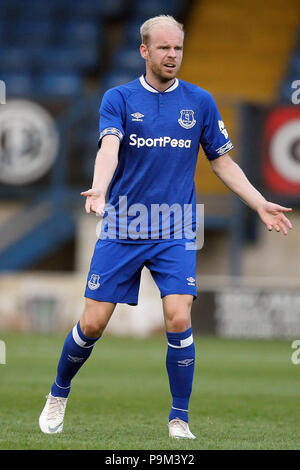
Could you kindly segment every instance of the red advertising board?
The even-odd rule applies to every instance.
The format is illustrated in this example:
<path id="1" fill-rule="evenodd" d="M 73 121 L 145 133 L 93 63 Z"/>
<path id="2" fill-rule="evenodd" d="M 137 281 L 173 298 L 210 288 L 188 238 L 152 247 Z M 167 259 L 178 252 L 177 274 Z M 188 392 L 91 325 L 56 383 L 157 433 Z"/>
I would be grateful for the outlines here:
<path id="1" fill-rule="evenodd" d="M 300 107 L 282 106 L 270 111 L 265 122 L 263 152 L 263 174 L 266 185 L 272 191 L 283 195 L 290 196 L 300 195 Z"/>

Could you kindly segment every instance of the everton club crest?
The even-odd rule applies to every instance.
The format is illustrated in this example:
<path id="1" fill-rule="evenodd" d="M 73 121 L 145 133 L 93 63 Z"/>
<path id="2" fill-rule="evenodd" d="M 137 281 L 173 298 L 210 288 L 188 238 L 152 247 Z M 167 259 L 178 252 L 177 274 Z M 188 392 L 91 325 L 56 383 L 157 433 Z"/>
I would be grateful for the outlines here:
<path id="1" fill-rule="evenodd" d="M 183 127 L 187 129 L 189 129 L 193 127 L 195 125 L 196 121 L 194 118 L 194 111 L 192 110 L 181 110 L 180 113 L 180 117 L 178 120 L 179 124 Z"/>
<path id="2" fill-rule="evenodd" d="M 100 285 L 100 276 L 96 274 L 92 274 L 89 281 L 88 282 L 88 287 L 92 290 L 97 290 Z"/>

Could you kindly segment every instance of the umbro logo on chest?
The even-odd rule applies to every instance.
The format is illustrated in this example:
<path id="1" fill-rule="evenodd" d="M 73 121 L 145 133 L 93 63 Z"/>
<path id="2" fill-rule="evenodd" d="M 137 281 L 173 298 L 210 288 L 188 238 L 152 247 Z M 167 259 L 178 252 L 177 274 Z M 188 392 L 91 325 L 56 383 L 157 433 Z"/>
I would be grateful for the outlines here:
<path id="1" fill-rule="evenodd" d="M 132 121 L 141 121 L 139 122 L 143 121 L 144 115 L 142 113 L 136 112 L 137 113 L 133 113 L 131 114 L 132 118 Z"/>

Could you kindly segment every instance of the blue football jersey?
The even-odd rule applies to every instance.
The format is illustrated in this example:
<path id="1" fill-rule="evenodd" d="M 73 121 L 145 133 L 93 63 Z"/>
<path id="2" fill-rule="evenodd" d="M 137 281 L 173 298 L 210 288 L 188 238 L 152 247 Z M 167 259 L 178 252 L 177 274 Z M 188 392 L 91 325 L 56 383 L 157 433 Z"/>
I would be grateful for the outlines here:
<path id="1" fill-rule="evenodd" d="M 200 144 L 209 160 L 213 160 L 230 151 L 233 147 L 215 102 L 210 93 L 194 85 L 178 79 L 164 92 L 157 91 L 146 81 L 145 76 L 141 77 L 127 84 L 110 89 L 104 94 L 100 108 L 100 128 L 99 147 L 103 137 L 108 134 L 116 135 L 120 140 L 119 161 L 108 191 L 107 206 L 107 221 L 103 220 L 103 231 L 107 231 L 112 217 L 116 218 L 116 230 L 112 229 L 110 237 L 123 242 L 137 242 L 146 243 L 180 238 L 179 230 L 184 240 L 186 232 L 183 224 L 189 225 L 188 229 L 195 230 L 196 216 L 196 194 L 194 182 L 195 171 Z M 170 227 L 162 220 L 164 209 L 172 208 L 169 212 Z M 191 212 L 191 217 L 181 217 L 185 210 Z"/>

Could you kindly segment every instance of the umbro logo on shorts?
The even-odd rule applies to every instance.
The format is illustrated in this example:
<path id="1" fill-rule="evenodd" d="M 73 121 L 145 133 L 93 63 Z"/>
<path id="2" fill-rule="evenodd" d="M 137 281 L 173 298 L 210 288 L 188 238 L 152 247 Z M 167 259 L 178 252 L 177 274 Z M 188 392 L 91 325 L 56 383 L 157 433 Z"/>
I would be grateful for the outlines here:
<path id="1" fill-rule="evenodd" d="M 189 277 L 187 278 L 188 284 L 188 285 L 195 286 L 195 279 L 193 277 Z"/>

